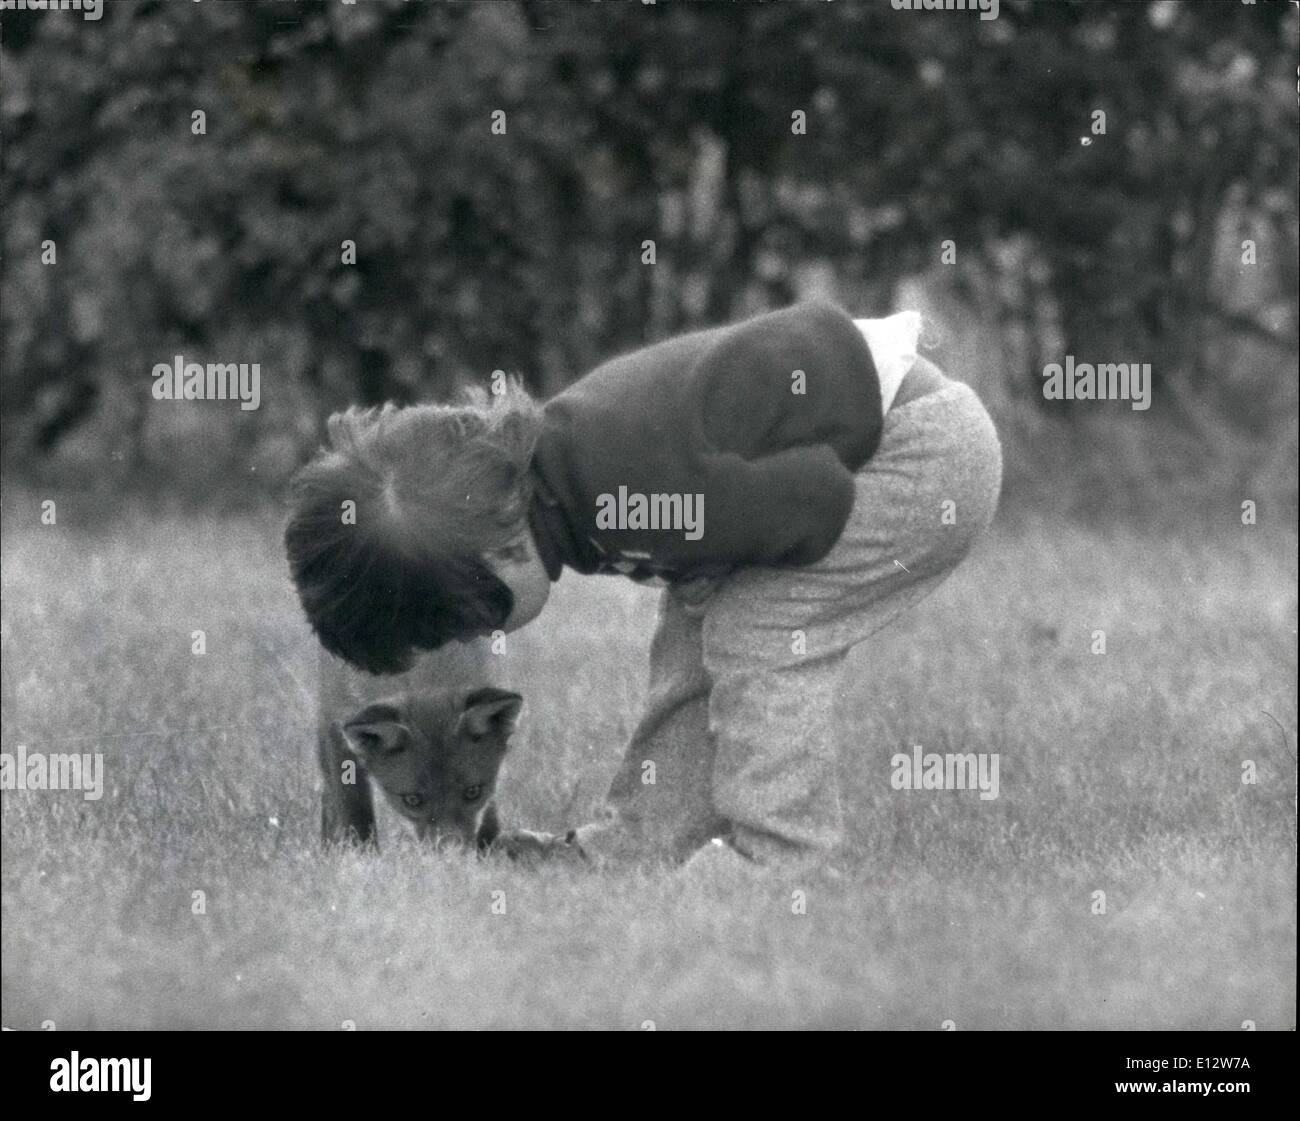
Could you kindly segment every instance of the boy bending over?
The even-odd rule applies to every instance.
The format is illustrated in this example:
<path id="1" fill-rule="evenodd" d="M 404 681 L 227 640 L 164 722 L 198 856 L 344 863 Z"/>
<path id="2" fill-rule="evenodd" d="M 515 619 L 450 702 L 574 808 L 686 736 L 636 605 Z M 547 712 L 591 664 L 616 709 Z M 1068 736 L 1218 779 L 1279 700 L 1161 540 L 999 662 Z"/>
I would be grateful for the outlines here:
<path id="1" fill-rule="evenodd" d="M 563 568 L 665 583 L 652 643 L 649 700 L 609 792 L 605 819 L 572 831 L 556 847 L 597 860 L 684 859 L 716 836 L 725 839 L 727 859 L 799 866 L 825 858 L 843 837 L 836 714 L 847 653 L 928 594 L 953 570 L 995 514 L 1002 458 L 994 427 L 976 395 L 916 354 L 919 315 L 855 321 L 833 304 L 803 303 L 739 323 L 679 336 L 608 361 L 541 406 L 516 385 L 495 399 L 479 392 L 462 404 L 351 411 L 330 418 L 328 446 L 296 476 L 286 541 L 293 578 L 314 631 L 330 651 L 373 673 L 408 668 L 416 651 L 501 630 L 511 632 L 537 618 Z M 640 782 L 646 761 L 655 763 L 655 784 Z M 346 502 L 355 502 L 355 520 L 341 517 Z"/>

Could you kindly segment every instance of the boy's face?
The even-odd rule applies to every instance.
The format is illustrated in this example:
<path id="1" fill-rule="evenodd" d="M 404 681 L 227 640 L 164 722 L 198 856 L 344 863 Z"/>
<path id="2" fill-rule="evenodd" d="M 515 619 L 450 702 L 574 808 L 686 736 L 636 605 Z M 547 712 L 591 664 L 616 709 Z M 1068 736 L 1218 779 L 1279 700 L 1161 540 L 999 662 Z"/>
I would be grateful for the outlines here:
<path id="1" fill-rule="evenodd" d="M 533 620 L 540 613 L 548 598 L 551 584 L 543 563 L 538 555 L 531 532 L 525 530 L 521 537 L 507 546 L 485 556 L 484 561 L 497 577 L 511 589 L 514 601 L 511 613 L 500 629 L 508 633 L 515 631 Z"/>

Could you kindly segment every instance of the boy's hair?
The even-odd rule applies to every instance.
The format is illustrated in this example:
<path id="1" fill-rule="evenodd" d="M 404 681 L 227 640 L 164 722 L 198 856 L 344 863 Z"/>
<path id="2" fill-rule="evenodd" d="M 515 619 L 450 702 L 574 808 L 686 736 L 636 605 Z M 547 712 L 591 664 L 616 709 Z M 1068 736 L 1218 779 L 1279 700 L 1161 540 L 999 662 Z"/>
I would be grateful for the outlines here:
<path id="1" fill-rule="evenodd" d="M 323 645 L 333 653 L 371 673 L 398 673 L 410 668 L 416 653 L 502 625 L 513 608 L 513 593 L 485 564 L 483 555 L 511 543 L 527 526 L 526 515 L 531 493 L 528 468 L 541 427 L 542 410 L 520 385 L 511 383 L 502 395 L 470 389 L 461 404 L 352 409 L 329 418 L 327 446 L 296 474 L 291 485 L 291 514 L 284 536 L 291 572 L 307 617 Z"/>

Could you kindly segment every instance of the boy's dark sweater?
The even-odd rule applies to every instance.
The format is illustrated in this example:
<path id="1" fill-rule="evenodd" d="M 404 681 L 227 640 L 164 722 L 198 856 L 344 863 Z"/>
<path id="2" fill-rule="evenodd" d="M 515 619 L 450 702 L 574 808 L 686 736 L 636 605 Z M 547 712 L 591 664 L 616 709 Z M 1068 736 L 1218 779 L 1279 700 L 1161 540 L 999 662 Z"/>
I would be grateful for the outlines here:
<path id="1" fill-rule="evenodd" d="M 743 565 L 805 565 L 823 558 L 841 534 L 854 500 L 853 473 L 876 452 L 882 429 L 881 391 L 872 357 L 863 336 L 845 311 L 826 303 L 803 303 L 732 325 L 679 336 L 605 362 L 545 404 L 545 425 L 533 461 L 534 494 L 529 520 L 548 574 L 556 580 L 564 564 L 581 573 L 618 572 L 637 578 L 662 577 L 671 580 L 717 575 Z M 602 495 L 617 497 L 622 486 L 628 494 L 703 495 L 702 534 L 689 541 L 680 527 L 652 529 L 598 528 L 597 514 Z M 803 371 L 803 392 L 799 394 L 796 372 Z"/>

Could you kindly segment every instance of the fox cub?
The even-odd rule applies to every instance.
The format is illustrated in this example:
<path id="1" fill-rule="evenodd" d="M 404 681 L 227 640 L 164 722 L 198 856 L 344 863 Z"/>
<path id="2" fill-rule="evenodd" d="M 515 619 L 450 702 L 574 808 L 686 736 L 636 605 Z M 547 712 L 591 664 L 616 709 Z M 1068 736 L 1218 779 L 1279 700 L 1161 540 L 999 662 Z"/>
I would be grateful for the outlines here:
<path id="1" fill-rule="evenodd" d="M 555 839 L 525 830 L 502 832 L 494 801 L 498 773 L 518 721 L 522 696 L 493 686 L 431 683 L 435 675 L 440 682 L 463 680 L 474 667 L 461 664 L 447 666 L 445 657 L 440 665 L 422 668 L 421 677 L 398 681 L 399 692 L 366 702 L 346 715 L 329 710 L 374 693 L 375 679 L 362 683 L 340 675 L 340 667 L 323 665 L 321 720 L 318 747 L 322 778 L 322 834 L 325 842 L 377 841 L 372 784 L 377 786 L 393 809 L 412 823 L 419 838 L 439 843 L 452 842 L 482 852 L 495 849 L 514 857 L 543 852 Z"/>
<path id="2" fill-rule="evenodd" d="M 497 775 L 523 703 L 521 696 L 491 686 L 394 697 L 369 704 L 344 724 L 341 732 L 370 780 L 376 783 L 392 807 L 412 823 L 420 840 L 451 841 L 486 850 L 501 833 L 494 800 Z"/>

